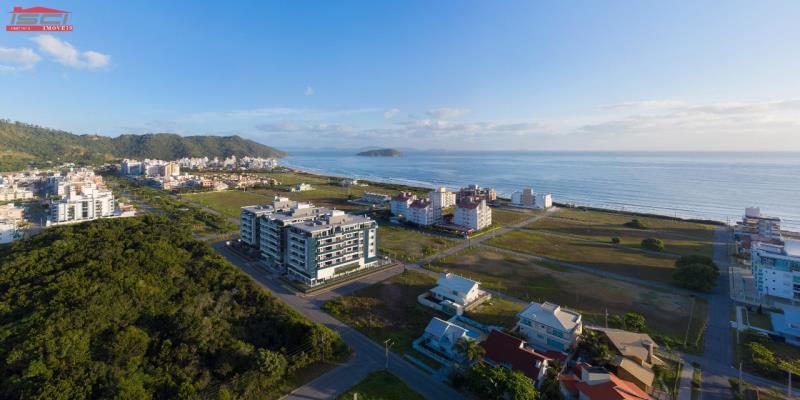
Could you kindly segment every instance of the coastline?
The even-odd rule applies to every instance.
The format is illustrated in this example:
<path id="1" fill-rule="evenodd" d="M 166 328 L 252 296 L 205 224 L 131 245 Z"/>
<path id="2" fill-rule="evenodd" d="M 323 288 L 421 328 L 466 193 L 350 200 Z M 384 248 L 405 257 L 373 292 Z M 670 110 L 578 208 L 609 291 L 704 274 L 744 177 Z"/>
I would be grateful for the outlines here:
<path id="1" fill-rule="evenodd" d="M 323 178 L 336 178 L 340 179 L 349 178 L 357 179 L 370 184 L 387 185 L 396 185 L 416 190 L 431 190 L 439 187 L 430 183 L 407 179 L 395 178 L 385 178 L 365 176 L 336 174 L 329 173 L 311 168 L 307 168 L 285 165 L 284 167 L 293 172 L 311 175 Z M 636 216 L 709 224 L 721 226 L 731 226 L 723 221 L 712 219 L 704 219 L 678 216 L 631 210 L 617 209 L 572 203 L 566 203 L 554 201 L 554 206 L 565 208 L 576 208 Z M 510 201 L 510 197 L 505 197 L 498 194 L 498 200 Z M 444 186 L 451 190 L 459 190 L 457 186 Z"/>

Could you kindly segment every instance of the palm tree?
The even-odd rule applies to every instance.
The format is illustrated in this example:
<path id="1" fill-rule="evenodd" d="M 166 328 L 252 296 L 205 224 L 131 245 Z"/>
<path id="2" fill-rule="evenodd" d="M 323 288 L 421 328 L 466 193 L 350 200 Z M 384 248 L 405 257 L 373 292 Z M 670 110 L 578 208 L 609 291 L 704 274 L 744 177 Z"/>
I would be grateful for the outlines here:
<path id="1" fill-rule="evenodd" d="M 461 354 L 462 354 L 467 362 L 471 363 L 477 361 L 485 353 L 485 349 L 474 340 L 463 337 L 458 339 L 455 345 L 456 350 Z"/>

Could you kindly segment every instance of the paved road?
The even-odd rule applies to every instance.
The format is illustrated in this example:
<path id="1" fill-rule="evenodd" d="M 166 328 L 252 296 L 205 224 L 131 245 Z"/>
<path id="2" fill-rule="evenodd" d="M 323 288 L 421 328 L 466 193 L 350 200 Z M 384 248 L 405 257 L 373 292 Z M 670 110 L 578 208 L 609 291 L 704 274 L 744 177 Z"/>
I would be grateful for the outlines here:
<path id="1" fill-rule="evenodd" d="M 342 287 L 316 297 L 302 297 L 296 295 L 271 276 L 250 262 L 245 261 L 224 247 L 224 243 L 213 243 L 214 248 L 221 254 L 249 275 L 260 285 L 274 294 L 287 304 L 313 321 L 322 324 L 339 333 L 353 351 L 353 357 L 342 365 L 290 393 L 286 398 L 296 400 L 334 398 L 362 380 L 369 372 L 382 369 L 386 360 L 383 346 L 373 341 L 364 335 L 329 315 L 319 308 L 327 296 L 358 289 L 347 287 Z M 390 353 L 389 362 L 389 370 L 427 399 L 439 400 L 464 398 L 461 394 L 422 371 L 394 353 Z M 377 280 L 380 276 L 370 276 L 370 280 Z"/>

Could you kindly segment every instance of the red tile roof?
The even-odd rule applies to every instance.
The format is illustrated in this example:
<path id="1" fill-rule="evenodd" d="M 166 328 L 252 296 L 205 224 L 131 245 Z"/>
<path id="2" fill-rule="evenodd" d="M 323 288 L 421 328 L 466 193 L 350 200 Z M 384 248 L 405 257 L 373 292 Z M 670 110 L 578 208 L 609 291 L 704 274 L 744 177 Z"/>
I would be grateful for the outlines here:
<path id="1" fill-rule="evenodd" d="M 416 200 L 409 205 L 410 208 L 417 208 L 421 209 L 430 206 L 431 203 L 429 199 L 418 199 L 420 200 Z"/>
<path id="2" fill-rule="evenodd" d="M 412 193 L 408 192 L 401 192 L 392 199 L 399 201 L 403 201 L 408 200 L 414 197 L 414 196 Z"/>
<path id="3" fill-rule="evenodd" d="M 485 357 L 496 363 L 510 365 L 512 369 L 521 372 L 531 379 L 536 380 L 539 375 L 541 363 L 550 358 L 524 347 L 525 341 L 497 330 L 491 332 L 486 340 L 480 344 L 485 348 Z"/>
<path id="4" fill-rule="evenodd" d="M 581 372 L 582 368 L 592 368 L 587 364 L 580 364 L 575 367 L 575 375 L 561 375 L 559 379 L 569 391 L 577 397 L 578 392 L 591 400 L 648 400 L 652 398 L 633 383 L 622 379 L 608 371 L 609 381 L 592 384 L 587 383 L 580 380 Z"/>

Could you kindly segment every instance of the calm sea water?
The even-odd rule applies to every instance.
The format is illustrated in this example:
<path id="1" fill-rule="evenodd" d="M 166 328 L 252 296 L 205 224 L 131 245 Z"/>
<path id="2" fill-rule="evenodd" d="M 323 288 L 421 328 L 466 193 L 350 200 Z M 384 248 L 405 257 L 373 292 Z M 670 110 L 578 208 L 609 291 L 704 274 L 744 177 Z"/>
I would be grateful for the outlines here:
<path id="1" fill-rule="evenodd" d="M 746 206 L 760 206 L 764 213 L 783 218 L 785 227 L 800 230 L 800 153 L 703 153 L 669 152 L 408 152 L 397 158 L 376 158 L 355 156 L 353 151 L 332 151 L 296 151 L 282 161 L 285 165 L 309 171 L 334 175 L 411 184 L 428 187 L 443 186 L 454 189 L 472 183 L 494 188 L 502 195 L 509 196 L 511 192 L 530 186 L 536 191 L 552 193 L 557 202 L 608 208 L 648 212 L 674 216 L 733 221 L 741 216 Z"/>

